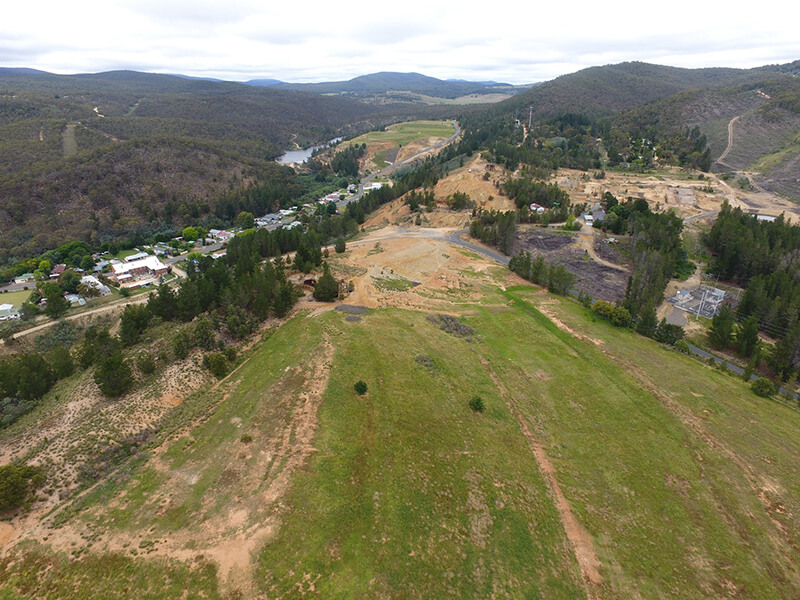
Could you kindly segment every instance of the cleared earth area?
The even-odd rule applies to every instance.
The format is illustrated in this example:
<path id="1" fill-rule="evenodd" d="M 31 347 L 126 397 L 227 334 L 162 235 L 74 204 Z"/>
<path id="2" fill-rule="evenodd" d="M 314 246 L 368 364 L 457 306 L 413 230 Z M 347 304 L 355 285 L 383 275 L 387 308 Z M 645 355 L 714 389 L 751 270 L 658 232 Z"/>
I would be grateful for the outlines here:
<path id="1" fill-rule="evenodd" d="M 171 409 L 163 397 L 141 398 L 135 406 L 160 416 L 161 429 L 121 466 L 63 502 L 33 506 L 30 517 L 13 519 L 3 527 L 0 589 L 6 598 L 475 598 L 794 598 L 800 583 L 800 490 L 794 473 L 800 453 L 800 414 L 753 395 L 744 383 L 628 331 L 612 328 L 575 304 L 526 284 L 502 267 L 443 239 L 451 230 L 406 230 L 388 227 L 373 232 L 330 260 L 334 275 L 354 283 L 344 311 L 305 299 L 288 322 L 268 329 L 236 371 L 217 384 L 203 378 L 172 391 Z M 78 398 L 61 386 L 29 420 L 66 424 L 61 409 Z M 105 408 L 144 422 L 120 400 Z M 473 412 L 468 403 L 479 395 L 486 412 Z M 3 432 L 3 451 L 21 438 Z M 359 379 L 369 387 L 363 396 L 353 390 Z"/>

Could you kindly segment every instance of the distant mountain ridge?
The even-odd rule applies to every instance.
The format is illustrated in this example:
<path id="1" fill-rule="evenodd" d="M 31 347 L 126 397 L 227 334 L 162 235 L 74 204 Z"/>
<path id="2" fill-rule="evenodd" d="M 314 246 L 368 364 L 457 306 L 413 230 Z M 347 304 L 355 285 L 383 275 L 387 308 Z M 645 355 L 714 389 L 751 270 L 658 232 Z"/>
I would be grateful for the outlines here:
<path id="1" fill-rule="evenodd" d="M 317 83 L 281 83 L 274 80 L 253 80 L 247 83 L 254 85 L 276 85 L 284 89 L 322 94 L 336 94 L 365 95 L 384 94 L 388 92 L 408 92 L 450 99 L 473 94 L 512 93 L 528 86 L 515 86 L 506 83 L 486 82 L 473 82 L 461 80 L 443 80 L 416 73 L 380 72 L 361 76 L 345 81 Z"/>

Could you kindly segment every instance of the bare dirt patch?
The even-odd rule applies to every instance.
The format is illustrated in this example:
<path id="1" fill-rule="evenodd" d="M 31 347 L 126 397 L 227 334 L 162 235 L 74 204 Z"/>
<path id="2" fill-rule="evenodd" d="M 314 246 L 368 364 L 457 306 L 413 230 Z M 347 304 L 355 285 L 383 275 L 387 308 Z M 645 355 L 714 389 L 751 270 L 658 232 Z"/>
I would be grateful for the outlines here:
<path id="1" fill-rule="evenodd" d="M 498 166 L 489 167 L 490 163 L 479 157 L 476 157 L 438 182 L 434 189 L 434 194 L 437 202 L 443 203 L 447 197 L 459 192 L 468 194 L 478 207 L 487 210 L 503 211 L 516 210 L 516 206 L 514 202 L 500 193 L 496 184 L 502 180 L 502 169 Z M 489 180 L 484 179 L 484 173 L 489 173 Z"/>
<path id="2" fill-rule="evenodd" d="M 47 468 L 47 484 L 38 493 L 39 500 L 28 513 L 11 522 L 21 538 L 37 530 L 41 516 L 72 498 L 78 488 L 92 481 L 98 471 L 104 470 L 118 448 L 130 445 L 135 446 L 152 436 L 167 413 L 207 381 L 208 375 L 192 357 L 170 365 L 120 400 L 107 400 L 99 391 L 89 373 L 77 381 L 71 380 L 56 388 L 52 406 L 34 423 L 28 423 L 24 429 L 15 425 L 0 441 L 0 464 L 18 461 Z M 70 534 L 67 538 L 71 544 L 74 536 Z M 59 539 L 59 533 L 54 533 L 54 539 Z"/>
<path id="3" fill-rule="evenodd" d="M 398 147 L 393 162 L 397 161 L 401 161 L 407 158 L 411 157 L 432 146 L 443 139 L 438 137 L 429 137 L 422 139 L 413 141 L 401 147 Z"/>
<path id="4" fill-rule="evenodd" d="M 604 179 L 594 179 L 579 171 L 561 170 L 553 179 L 568 192 L 573 203 L 599 203 L 606 191 L 621 200 L 628 198 L 644 198 L 653 210 L 673 209 L 679 217 L 687 218 L 718 211 L 725 200 L 733 207 L 762 214 L 776 216 L 782 213 L 795 220 L 800 219 L 800 207 L 777 194 L 758 189 L 743 190 L 713 173 L 703 174 L 703 179 L 699 179 L 699 173 L 693 173 L 677 168 L 669 168 L 650 174 L 615 172 L 607 172 Z"/>
<path id="5" fill-rule="evenodd" d="M 202 554 L 217 562 L 219 580 L 226 597 L 259 598 L 253 575 L 253 555 L 278 529 L 283 508 L 281 500 L 287 492 L 297 470 L 303 467 L 314 450 L 313 439 L 317 429 L 317 413 L 330 376 L 334 348 L 326 337 L 316 351 L 303 362 L 286 369 L 284 375 L 270 391 L 286 420 L 275 424 L 271 433 L 260 427 L 252 431 L 251 439 L 246 444 L 239 439 L 221 443 L 210 460 L 227 466 L 218 478 L 218 483 L 207 488 L 193 526 L 170 531 L 168 536 L 149 529 L 104 530 L 93 539 L 93 551 L 127 553 L 132 548 L 147 548 L 145 554 L 189 561 Z M 168 479 L 149 495 L 147 505 L 156 517 L 163 518 L 167 511 L 180 506 L 181 501 L 200 481 L 209 464 L 192 463 L 173 470 L 162 458 L 164 449 L 172 442 L 168 439 L 149 463 Z M 54 549 L 70 551 L 87 546 L 84 535 L 89 523 L 98 521 L 107 510 L 106 506 L 95 506 L 83 517 L 56 528 L 44 523 L 32 534 L 39 540 L 45 539 Z M 242 420 L 235 417 L 229 421 L 238 427 Z M 118 497 L 117 505 L 126 503 L 123 495 Z"/>
<path id="6" fill-rule="evenodd" d="M 414 220 L 411 211 L 401 198 L 383 206 L 362 224 L 365 229 L 390 225 L 395 225 L 412 226 Z"/>

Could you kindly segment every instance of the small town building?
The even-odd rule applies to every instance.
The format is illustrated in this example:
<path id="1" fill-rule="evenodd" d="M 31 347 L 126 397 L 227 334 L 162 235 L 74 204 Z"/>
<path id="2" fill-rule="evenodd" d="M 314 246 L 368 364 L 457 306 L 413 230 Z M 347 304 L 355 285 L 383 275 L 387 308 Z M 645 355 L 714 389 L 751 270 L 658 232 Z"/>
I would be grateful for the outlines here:
<path id="1" fill-rule="evenodd" d="M 223 243 L 228 241 L 234 237 L 233 233 L 226 230 L 212 229 L 208 231 L 210 237 L 217 242 L 221 242 Z"/>
<path id="2" fill-rule="evenodd" d="M 104 270 L 110 263 L 110 261 L 103 259 L 101 260 L 100 260 L 93 266 L 92 270 L 95 272 L 100 272 Z"/>
<path id="3" fill-rule="evenodd" d="M 81 278 L 81 283 L 88 288 L 95 289 L 102 297 L 111 293 L 110 288 L 102 283 L 98 278 L 92 275 L 86 275 Z"/>
<path id="4" fill-rule="evenodd" d="M 87 303 L 84 297 L 78 294 L 66 294 L 65 299 L 72 305 L 76 305 L 83 306 Z"/>
<path id="5" fill-rule="evenodd" d="M 51 279 L 57 279 L 67 270 L 67 265 L 63 263 L 54 266 L 51 271 L 49 277 Z"/>
<path id="6" fill-rule="evenodd" d="M 112 264 L 112 270 L 114 276 L 120 284 L 127 283 L 145 278 L 159 277 L 168 274 L 168 267 L 162 263 L 158 257 L 150 255 L 139 260 L 129 262 Z"/>
<path id="7" fill-rule="evenodd" d="M 20 315 L 17 309 L 11 304 L 5 303 L 7 304 L 0 304 L 0 321 L 15 319 L 19 319 Z"/>

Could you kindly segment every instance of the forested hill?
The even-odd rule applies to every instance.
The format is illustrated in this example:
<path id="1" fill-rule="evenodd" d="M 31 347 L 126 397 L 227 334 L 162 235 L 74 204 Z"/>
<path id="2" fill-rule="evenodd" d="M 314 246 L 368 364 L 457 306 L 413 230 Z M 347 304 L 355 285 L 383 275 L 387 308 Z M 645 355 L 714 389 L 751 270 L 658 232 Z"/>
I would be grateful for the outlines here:
<path id="1" fill-rule="evenodd" d="M 77 75 L 57 75 L 29 69 L 0 69 L 0 248 L 0 261 L 35 254 L 76 238 L 92 242 L 142 231 L 152 231 L 166 224 L 179 226 L 208 213 L 224 194 L 236 193 L 252 184 L 286 181 L 286 175 L 271 160 L 296 144 L 302 147 L 340 135 L 372 129 L 400 120 L 431 115 L 444 109 L 419 105 L 368 105 L 357 100 L 233 83 L 127 71 Z"/>
<path id="2" fill-rule="evenodd" d="M 182 129 L 192 134 L 191 122 L 218 123 L 249 130 L 264 142 L 276 146 L 273 153 L 295 141 L 302 143 L 320 140 L 339 128 L 371 117 L 382 110 L 343 99 L 269 88 L 258 88 L 239 83 L 192 79 L 177 76 L 125 71 L 76 75 L 57 75 L 24 69 L 0 69 L 0 92 L 2 96 L 0 124 L 6 124 L 28 116 L 37 117 L 45 116 L 77 119 L 96 118 L 84 125 L 102 133 L 116 136 L 119 120 L 131 117 L 163 118 L 183 121 Z M 240 132 L 232 132 L 229 137 L 236 138 Z"/>
<path id="3" fill-rule="evenodd" d="M 786 73 L 767 67 L 756 69 L 741 69 L 719 68 L 691 69 L 671 67 L 639 62 L 626 62 L 618 64 L 587 68 L 572 74 L 562 76 L 533 88 L 507 101 L 507 105 L 522 110 L 532 107 L 536 117 L 549 117 L 565 113 L 579 113 L 594 117 L 615 113 L 635 108 L 656 100 L 693 90 L 745 86 L 773 80 L 786 78 Z"/>
<path id="4" fill-rule="evenodd" d="M 708 154 L 701 163 L 704 170 L 743 172 L 761 188 L 800 203 L 796 174 L 800 165 L 800 77 L 800 60 L 782 65 L 773 65 L 750 69 L 709 68 L 705 69 L 686 69 L 634 62 L 590 68 L 546 82 L 492 108 L 493 114 L 549 122 L 569 114 L 576 114 L 602 124 L 595 133 L 602 138 L 606 148 L 621 150 L 635 139 L 657 141 L 663 146 L 665 139 L 696 131 L 703 136 Z M 735 122 L 734 144 L 725 154 L 729 139 L 729 125 L 734 118 Z M 722 163 L 717 159 L 725 153 Z"/>

